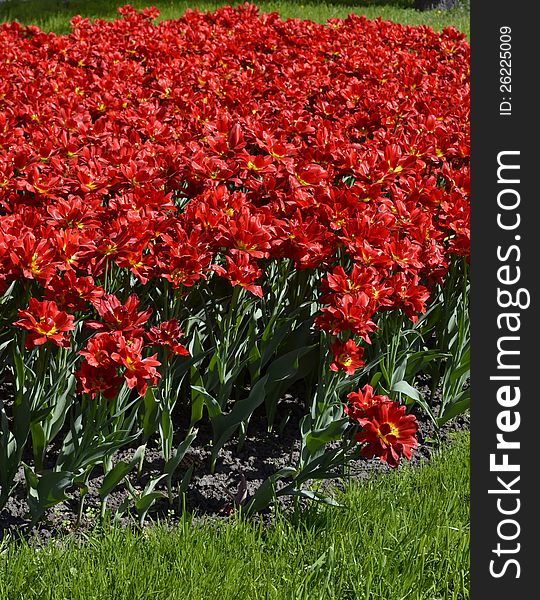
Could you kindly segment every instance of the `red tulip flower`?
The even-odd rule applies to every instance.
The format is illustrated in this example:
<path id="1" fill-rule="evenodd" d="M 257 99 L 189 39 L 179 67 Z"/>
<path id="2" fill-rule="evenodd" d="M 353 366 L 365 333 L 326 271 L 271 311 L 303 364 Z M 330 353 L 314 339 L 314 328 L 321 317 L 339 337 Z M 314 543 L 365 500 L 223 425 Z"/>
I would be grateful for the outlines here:
<path id="1" fill-rule="evenodd" d="M 331 350 L 333 354 L 334 360 L 330 365 L 330 369 L 333 371 L 343 371 L 348 375 L 353 375 L 357 369 L 364 365 L 362 358 L 365 349 L 357 346 L 353 339 L 350 339 L 345 342 L 338 340 L 331 345 Z"/>
<path id="2" fill-rule="evenodd" d="M 412 456 L 412 449 L 416 448 L 418 444 L 416 437 L 417 427 L 415 415 L 406 415 L 406 406 L 391 401 L 377 403 L 366 410 L 364 417 L 358 419 L 358 423 L 362 426 L 362 430 L 355 434 L 354 438 L 361 444 L 365 444 L 361 451 L 362 456 L 369 457 L 377 456 L 391 467 L 397 467 L 402 456 L 410 460 Z"/>
<path id="3" fill-rule="evenodd" d="M 53 301 L 39 301 L 32 297 L 29 302 L 28 310 L 18 310 L 20 319 L 14 322 L 15 325 L 25 329 L 31 332 L 26 336 L 25 347 L 30 348 L 41 345 L 49 341 L 60 347 L 69 347 L 70 343 L 67 333 L 75 329 L 73 324 L 74 316 L 59 310 L 57 304 Z"/>
<path id="4" fill-rule="evenodd" d="M 213 270 L 219 275 L 227 278 L 233 286 L 240 286 L 246 289 L 258 297 L 262 297 L 263 293 L 261 286 L 255 284 L 255 280 L 262 275 L 262 271 L 257 266 L 250 258 L 249 254 L 232 249 L 231 256 L 228 255 L 225 257 L 227 262 L 227 270 L 218 265 L 212 265 Z"/>
<path id="5" fill-rule="evenodd" d="M 159 345 L 167 349 L 170 355 L 185 356 L 189 355 L 189 352 L 179 341 L 183 334 L 179 327 L 178 322 L 175 318 L 171 320 L 162 322 L 159 326 L 153 326 L 147 334 L 147 338 L 154 344 Z"/>
<path id="6" fill-rule="evenodd" d="M 97 299 L 92 302 L 103 322 L 95 321 L 90 321 L 86 322 L 87 326 L 99 331 L 108 330 L 122 331 L 124 334 L 134 336 L 140 334 L 143 330 L 141 326 L 146 322 L 152 313 L 152 309 L 149 308 L 144 311 L 138 312 L 139 298 L 134 294 L 130 295 L 125 304 L 121 304 L 116 296 L 111 294 Z"/>
<path id="7" fill-rule="evenodd" d="M 358 422 L 358 420 L 364 416 L 367 410 L 374 405 L 384 402 L 389 402 L 390 400 L 388 396 L 378 395 L 374 395 L 374 391 L 372 385 L 366 384 L 361 390 L 349 393 L 347 397 L 348 403 L 345 407 L 345 413 L 354 421 Z"/>
<path id="8" fill-rule="evenodd" d="M 117 335 L 117 351 L 111 353 L 111 359 L 121 366 L 125 367 L 124 375 L 128 388 L 136 388 L 139 395 L 144 396 L 148 383 L 155 385 L 159 376 L 160 376 L 155 367 L 161 364 L 156 358 L 156 355 L 146 358 L 142 357 L 143 340 L 139 337 L 132 340 L 127 340 L 121 335 Z"/>
<path id="9" fill-rule="evenodd" d="M 100 394 L 107 399 L 113 399 L 118 393 L 123 381 L 121 377 L 117 375 L 117 370 L 115 365 L 106 368 L 93 366 L 84 360 L 76 374 L 78 381 L 78 388 L 79 392 L 88 394 L 93 398 Z"/>

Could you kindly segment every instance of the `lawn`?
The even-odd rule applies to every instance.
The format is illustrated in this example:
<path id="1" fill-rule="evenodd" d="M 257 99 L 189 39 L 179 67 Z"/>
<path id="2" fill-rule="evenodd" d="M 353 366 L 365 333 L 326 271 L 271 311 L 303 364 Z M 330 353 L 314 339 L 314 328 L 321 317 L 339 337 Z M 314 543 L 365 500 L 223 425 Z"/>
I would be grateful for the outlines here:
<path id="1" fill-rule="evenodd" d="M 407 465 L 392 473 L 372 479 L 366 483 L 347 485 L 341 498 L 344 508 L 311 505 L 307 510 L 286 517 L 279 513 L 271 526 L 236 518 L 227 521 L 193 522 L 188 517 L 171 529 L 155 525 L 143 531 L 114 529 L 60 540 L 40 548 L 32 548 L 26 543 L 5 542 L 0 548 L 0 598 L 12 600 L 24 599 L 75 600 L 217 599 L 364 600 L 449 600 L 468 599 L 469 545 L 469 434 L 460 432 L 452 445 L 440 448 L 433 460 L 416 469 Z"/>
<path id="2" fill-rule="evenodd" d="M 346 18 L 349 13 L 363 14 L 370 18 L 378 17 L 400 23 L 414 25 L 426 24 L 437 30 L 451 25 L 469 36 L 470 31 L 469 14 L 466 3 L 460 8 L 450 11 L 434 11 L 420 12 L 413 9 L 411 0 L 396 0 L 392 2 L 381 0 L 329 0 L 321 2 L 314 0 L 279 0 L 271 1 L 264 0 L 254 3 L 264 12 L 277 12 L 284 18 L 310 19 L 317 22 L 324 22 L 330 18 Z M 90 18 L 114 19 L 116 15 L 116 7 L 126 4 L 128 0 L 6 0 L 4 4 L 0 4 L 0 22 L 4 20 L 17 20 L 24 24 L 35 24 L 44 30 L 63 34 L 69 32 L 69 18 L 77 14 Z M 198 8 L 202 10 L 212 10 L 232 3 L 222 0 L 131 0 L 130 4 L 136 8 L 140 8 L 151 5 L 158 7 L 161 12 L 160 19 L 174 19 L 180 17 L 187 8 Z"/>

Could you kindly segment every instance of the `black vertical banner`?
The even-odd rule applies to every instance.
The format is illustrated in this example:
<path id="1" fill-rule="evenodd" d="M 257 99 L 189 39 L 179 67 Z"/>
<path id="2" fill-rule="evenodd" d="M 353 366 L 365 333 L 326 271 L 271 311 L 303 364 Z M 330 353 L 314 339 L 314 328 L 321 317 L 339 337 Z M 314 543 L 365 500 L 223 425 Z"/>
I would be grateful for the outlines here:
<path id="1" fill-rule="evenodd" d="M 540 479 L 540 413 L 539 290 L 540 270 L 538 266 L 540 235 L 537 216 L 540 206 L 539 100 L 535 92 L 538 67 L 540 33 L 532 10 L 536 3 L 474 0 L 471 4 L 471 206 L 472 213 L 471 290 L 472 358 L 471 393 L 471 596 L 473 600 L 525 597 L 538 597 L 538 561 L 540 505 L 536 484 Z"/>

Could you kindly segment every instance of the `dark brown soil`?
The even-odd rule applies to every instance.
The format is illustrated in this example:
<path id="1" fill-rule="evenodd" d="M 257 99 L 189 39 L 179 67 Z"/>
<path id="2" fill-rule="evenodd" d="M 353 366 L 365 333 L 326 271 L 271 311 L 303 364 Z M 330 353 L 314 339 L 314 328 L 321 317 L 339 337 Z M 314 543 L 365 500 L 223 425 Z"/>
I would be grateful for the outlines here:
<path id="1" fill-rule="evenodd" d="M 166 520 L 172 523 L 179 518 L 183 510 L 193 513 L 195 519 L 207 516 L 224 519 L 231 511 L 234 504 L 232 498 L 244 487 L 249 497 L 265 479 L 279 469 L 295 463 L 300 450 L 299 420 L 305 412 L 298 400 L 287 394 L 280 404 L 280 413 L 284 416 L 282 422 L 277 421 L 274 431 L 268 433 L 264 414 L 252 418 L 245 441 L 239 449 L 236 440 L 229 441 L 221 451 L 213 474 L 209 473 L 211 431 L 201 429 L 197 438 L 182 462 L 173 483 L 174 490 L 188 468 L 193 464 L 193 475 L 183 503 L 175 491 L 172 507 L 167 498 L 159 499 L 149 511 L 147 520 Z M 7 534 L 23 535 L 35 543 L 42 543 L 75 531 L 85 532 L 96 527 L 99 520 L 99 501 L 98 490 L 104 475 L 96 468 L 89 483 L 82 520 L 76 528 L 78 492 L 74 492 L 71 499 L 50 509 L 43 520 L 30 530 L 24 487 L 24 476 L 21 470 L 17 477 L 19 484 L 4 510 L 0 514 L 0 540 Z M 449 422 L 437 432 L 435 426 L 422 412 L 415 410 L 419 427 L 418 437 L 419 445 L 413 455 L 412 464 L 417 465 L 429 459 L 437 444 L 450 440 L 452 432 L 469 429 L 469 414 L 465 414 Z M 161 474 L 163 462 L 159 447 L 149 444 L 146 450 L 143 474 L 139 482 L 133 473 L 130 480 L 135 489 L 143 489 L 148 480 Z M 387 465 L 378 459 L 359 459 L 350 464 L 348 470 L 349 476 L 359 480 L 388 471 Z M 129 494 L 122 485 L 109 495 L 107 506 L 112 515 Z M 129 460 L 134 452 L 134 448 L 117 453 L 117 460 Z M 134 523 L 134 517 L 124 516 L 119 521 L 122 526 Z M 290 500 L 285 498 L 279 500 L 284 507 L 290 506 Z"/>

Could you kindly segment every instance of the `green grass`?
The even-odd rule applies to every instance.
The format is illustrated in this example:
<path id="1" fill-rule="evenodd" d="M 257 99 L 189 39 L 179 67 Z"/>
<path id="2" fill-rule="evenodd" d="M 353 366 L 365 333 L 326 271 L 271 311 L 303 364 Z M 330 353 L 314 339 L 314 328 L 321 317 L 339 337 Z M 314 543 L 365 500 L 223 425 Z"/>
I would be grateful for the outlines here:
<path id="1" fill-rule="evenodd" d="M 25 544 L 5 543 L 0 549 L 0 599 L 5 600 L 32 599 L 63 600 L 229 600 L 277 599 L 282 600 L 373 600 L 462 600 L 468 598 L 469 548 L 469 435 L 461 432 L 453 445 L 441 449 L 432 462 L 417 469 L 406 467 L 363 483 L 348 486 L 342 499 L 348 507 L 343 509 L 310 505 L 304 512 L 287 517 L 278 514 L 275 525 L 265 527 L 252 521 L 237 520 L 194 524 L 187 519 L 171 531 L 156 525 L 143 533 L 118 529 L 92 534 L 84 542 L 65 539 L 36 550 Z"/>
<path id="2" fill-rule="evenodd" d="M 235 0 L 133 0 L 36 0 L 6 0 L 5 4 L 0 4 L 0 21 L 17 20 L 23 24 L 34 24 L 45 30 L 63 34 L 69 32 L 69 20 L 75 13 L 90 18 L 114 19 L 116 15 L 116 7 L 129 3 L 137 8 L 153 5 L 161 10 L 161 19 L 172 19 L 180 17 L 187 8 L 198 8 L 202 10 L 212 10 L 228 4 L 236 5 Z M 258 2 L 252 0 L 263 12 L 277 11 L 284 18 L 296 18 L 309 19 L 321 23 L 330 18 L 344 18 L 351 13 L 363 14 L 370 18 L 380 17 L 397 22 L 411 25 L 426 24 L 439 31 L 446 26 L 452 25 L 468 36 L 470 31 L 469 14 L 466 6 L 450 11 L 435 11 L 419 12 L 412 8 L 412 0 L 396 0 L 389 2 L 378 0 L 365 1 L 343 0 L 328 0 L 321 2 L 314 0 L 262 0 Z"/>

